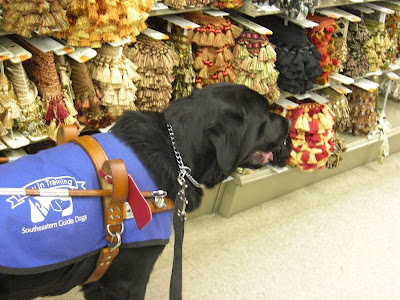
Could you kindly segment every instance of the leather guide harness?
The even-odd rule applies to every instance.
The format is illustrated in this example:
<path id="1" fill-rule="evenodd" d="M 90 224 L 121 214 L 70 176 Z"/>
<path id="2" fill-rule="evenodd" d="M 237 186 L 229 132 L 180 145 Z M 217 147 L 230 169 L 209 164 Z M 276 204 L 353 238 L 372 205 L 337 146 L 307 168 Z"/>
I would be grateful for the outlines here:
<path id="1" fill-rule="evenodd" d="M 58 136 L 58 145 L 67 142 L 72 142 L 80 146 L 86 153 L 90 159 L 96 172 L 99 183 L 102 190 L 112 190 L 111 197 L 102 197 L 103 215 L 104 221 L 105 237 L 110 246 L 101 249 L 100 254 L 95 269 L 89 277 L 83 284 L 87 284 L 99 280 L 105 273 L 119 252 L 119 247 L 121 243 L 121 235 L 124 229 L 123 221 L 126 217 L 125 203 L 128 197 L 128 176 L 124 162 L 121 159 L 109 160 L 103 149 L 97 141 L 90 136 L 82 136 L 77 139 L 77 132 L 69 126 L 64 126 Z M 156 213 L 168 210 L 172 210 L 174 206 L 173 200 L 163 196 L 165 203 L 162 207 L 158 207 L 154 201 L 146 199 L 150 207 L 152 213 Z M 145 198 L 154 197 L 153 192 L 141 192 Z"/>

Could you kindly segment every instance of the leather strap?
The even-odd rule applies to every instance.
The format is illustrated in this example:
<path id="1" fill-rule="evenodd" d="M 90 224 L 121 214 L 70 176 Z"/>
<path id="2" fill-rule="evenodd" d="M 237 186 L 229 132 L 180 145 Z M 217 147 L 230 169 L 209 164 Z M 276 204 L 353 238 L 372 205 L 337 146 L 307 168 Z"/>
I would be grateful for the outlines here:
<path id="1" fill-rule="evenodd" d="M 78 137 L 79 134 L 77 126 L 75 124 L 69 125 L 63 124 L 59 129 L 57 132 L 56 142 L 58 146 L 59 145 L 67 143 L 71 140 Z"/>
<path id="2" fill-rule="evenodd" d="M 97 176 L 101 189 L 106 190 L 112 190 L 112 197 L 102 197 L 103 212 L 106 240 L 111 244 L 115 244 L 115 247 L 106 247 L 101 250 L 95 269 L 89 277 L 83 284 L 87 284 L 98 280 L 104 275 L 108 268 L 119 252 L 119 245 L 121 236 L 123 229 L 123 221 L 126 217 L 125 203 L 128 196 L 129 185 L 128 182 L 128 176 L 125 164 L 121 159 L 109 160 L 105 152 L 101 146 L 93 137 L 87 135 L 72 139 L 70 141 L 79 145 L 86 153 L 90 159 L 96 171 Z M 174 201 L 164 196 L 165 208 L 158 208 L 151 199 L 146 199 L 151 209 L 151 213 L 156 213 L 174 209 Z M 152 198 L 152 192 L 141 192 L 145 198 Z M 107 180 L 104 174 L 111 177 L 112 181 Z M 113 182 L 118 184 L 112 184 Z"/>
<path id="3" fill-rule="evenodd" d="M 95 269 L 89 277 L 83 284 L 94 282 L 100 279 L 108 269 L 108 268 L 119 252 L 119 245 L 123 228 L 123 220 L 126 216 L 124 214 L 124 204 L 128 195 L 128 176 L 125 165 L 122 160 L 109 160 L 103 149 L 95 139 L 90 136 L 83 136 L 77 139 L 72 139 L 71 142 L 78 144 L 86 153 L 90 159 L 95 169 L 101 189 L 106 190 L 112 190 L 112 197 L 102 197 L 103 214 L 105 230 L 105 238 L 110 243 L 115 243 L 116 247 L 111 248 L 107 247 L 102 249 L 99 256 Z M 107 182 L 100 174 L 100 170 L 113 178 L 113 182 L 118 183 L 113 185 Z"/>

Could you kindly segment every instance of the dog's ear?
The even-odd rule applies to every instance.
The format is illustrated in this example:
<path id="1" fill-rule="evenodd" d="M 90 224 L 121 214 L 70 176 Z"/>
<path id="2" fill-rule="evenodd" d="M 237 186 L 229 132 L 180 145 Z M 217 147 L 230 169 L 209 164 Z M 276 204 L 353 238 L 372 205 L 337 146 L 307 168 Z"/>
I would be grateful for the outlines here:
<path id="1" fill-rule="evenodd" d="M 206 135 L 209 141 L 215 149 L 216 161 L 219 168 L 223 174 L 227 176 L 233 172 L 237 166 L 237 164 L 241 158 L 242 144 L 243 143 L 246 130 L 244 119 L 241 115 L 233 112 L 227 112 L 223 118 L 207 128 Z"/>

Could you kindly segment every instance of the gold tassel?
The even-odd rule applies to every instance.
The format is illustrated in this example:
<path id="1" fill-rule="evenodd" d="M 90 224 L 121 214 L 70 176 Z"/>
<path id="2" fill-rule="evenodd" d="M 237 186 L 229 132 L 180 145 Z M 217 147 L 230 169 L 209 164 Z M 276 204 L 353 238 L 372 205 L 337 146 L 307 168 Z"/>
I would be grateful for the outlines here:
<path id="1" fill-rule="evenodd" d="M 317 161 L 314 153 L 310 152 L 309 156 L 309 160 L 308 160 L 307 164 L 317 164 Z"/>
<path id="2" fill-rule="evenodd" d="M 200 70 L 202 69 L 204 65 L 203 61 L 200 56 L 196 56 L 194 64 L 194 69 L 196 70 Z"/>
<path id="3" fill-rule="evenodd" d="M 7 112 L 5 114 L 3 121 L 2 121 L 5 128 L 10 129 L 12 129 L 13 125 L 13 123 L 12 114 L 10 110 L 7 110 Z"/>
<path id="4" fill-rule="evenodd" d="M 99 75 L 98 81 L 105 83 L 110 83 L 111 73 L 108 62 L 107 64 L 106 62 L 105 64 L 102 71 Z"/>
<path id="5" fill-rule="evenodd" d="M 229 48 L 230 47 L 223 47 L 223 50 L 224 60 L 228 62 L 229 61 L 233 60 L 233 55 Z"/>
<path id="6" fill-rule="evenodd" d="M 214 43 L 215 35 L 214 33 L 215 31 L 212 27 L 209 31 L 207 38 L 207 40 L 206 44 L 208 47 L 212 47 Z"/>
<path id="7" fill-rule="evenodd" d="M 308 118 L 309 118 L 308 112 L 307 114 L 306 112 L 303 116 L 303 131 L 308 132 L 310 131 L 309 122 Z"/>
<path id="8" fill-rule="evenodd" d="M 225 46 L 227 44 L 225 40 L 224 39 L 224 35 L 223 35 L 221 30 L 220 29 L 216 29 L 218 30 L 215 30 L 215 35 L 213 47 L 217 48 L 221 48 Z"/>
<path id="9" fill-rule="evenodd" d="M 116 66 L 114 66 L 111 70 L 111 83 L 114 84 L 121 84 L 122 82 L 122 76 L 120 71 L 118 67 Z"/>
<path id="10" fill-rule="evenodd" d="M 50 123 L 48 127 L 48 129 L 47 134 L 49 138 L 55 141 L 57 137 L 57 134 L 58 128 L 56 124 L 56 120 L 54 118 Z"/>
<path id="11" fill-rule="evenodd" d="M 126 96 L 125 90 L 126 89 L 123 88 L 119 89 L 118 94 L 118 98 L 121 103 L 121 101 L 124 102 L 127 98 L 127 94 Z"/>
<path id="12" fill-rule="evenodd" d="M 69 98 L 64 98 L 64 102 L 67 110 L 72 116 L 76 116 L 78 113 L 74 106 L 73 101 L 68 97 Z"/>
<path id="13" fill-rule="evenodd" d="M 208 66 L 206 65 L 204 65 L 202 69 L 201 69 L 199 73 L 199 77 L 205 79 L 209 77 L 208 72 Z"/>
<path id="14" fill-rule="evenodd" d="M 4 135 L 8 133 L 8 130 L 6 129 L 0 119 L 0 136 Z"/>
<path id="15" fill-rule="evenodd" d="M 94 22 L 95 24 L 98 18 L 99 17 L 97 12 L 98 10 L 98 4 L 96 3 L 90 3 L 88 8 L 88 12 L 89 22 L 93 24 Z M 81 2 L 79 1 L 74 1 L 77 2 Z M 84 2 L 83 0 L 82 2 Z"/>
<path id="16" fill-rule="evenodd" d="M 217 56 L 215 64 L 215 66 L 219 67 L 223 67 L 225 64 L 224 58 L 222 52 L 223 50 L 222 49 L 218 49 L 217 51 L 216 49 Z"/>

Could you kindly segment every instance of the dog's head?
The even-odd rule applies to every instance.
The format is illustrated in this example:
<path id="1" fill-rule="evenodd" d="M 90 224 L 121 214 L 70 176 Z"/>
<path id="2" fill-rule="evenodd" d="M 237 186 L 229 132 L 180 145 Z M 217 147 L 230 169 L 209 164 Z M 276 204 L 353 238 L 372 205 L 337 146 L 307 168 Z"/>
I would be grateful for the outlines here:
<path id="1" fill-rule="evenodd" d="M 164 112 L 168 122 L 172 123 L 173 128 L 179 129 L 176 135 L 177 143 L 184 162 L 192 169 L 192 175 L 200 182 L 208 187 L 212 187 L 227 177 L 240 166 L 261 167 L 273 159 L 272 151 L 282 144 L 286 138 L 289 130 L 289 120 L 277 114 L 269 112 L 268 102 L 263 96 L 243 85 L 221 83 L 207 86 L 200 90 L 196 90 L 189 96 L 173 102 Z"/>

